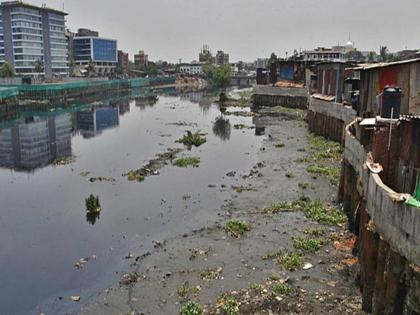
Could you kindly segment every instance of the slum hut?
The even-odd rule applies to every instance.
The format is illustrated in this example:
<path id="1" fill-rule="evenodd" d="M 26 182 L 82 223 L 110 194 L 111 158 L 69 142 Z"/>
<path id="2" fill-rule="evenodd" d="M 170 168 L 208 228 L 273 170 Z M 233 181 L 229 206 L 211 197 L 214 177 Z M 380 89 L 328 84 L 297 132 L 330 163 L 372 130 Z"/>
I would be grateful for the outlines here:
<path id="1" fill-rule="evenodd" d="M 319 63 L 317 67 L 317 79 L 316 88 L 317 94 L 324 96 L 323 98 L 337 103 L 341 103 L 343 99 L 342 95 L 344 91 L 344 75 L 345 69 L 347 65 L 346 63 L 337 61 L 338 62 L 329 62 Z"/>
<path id="2" fill-rule="evenodd" d="M 400 104 L 398 104 L 398 112 L 402 115 L 409 114 L 420 115 L 420 58 L 402 61 L 389 63 L 367 64 L 353 69 L 360 72 L 360 99 L 358 107 L 358 112 L 361 117 L 373 117 L 381 114 L 382 104 L 384 100 L 383 96 L 390 88 L 395 90 L 398 94 L 400 90 Z"/>
<path id="3" fill-rule="evenodd" d="M 305 83 L 305 73 L 306 67 L 304 63 L 300 61 L 287 60 L 283 60 L 278 62 L 279 74 L 279 79 L 283 81 L 290 81 L 294 82 Z"/>

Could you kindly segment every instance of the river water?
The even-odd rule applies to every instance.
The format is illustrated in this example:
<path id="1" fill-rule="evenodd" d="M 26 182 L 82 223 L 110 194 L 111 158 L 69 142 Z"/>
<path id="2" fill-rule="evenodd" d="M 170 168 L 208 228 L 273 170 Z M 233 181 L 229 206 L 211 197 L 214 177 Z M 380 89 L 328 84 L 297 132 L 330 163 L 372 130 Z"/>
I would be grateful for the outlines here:
<path id="1" fill-rule="evenodd" d="M 203 226 L 215 218 L 230 193 L 230 186 L 236 184 L 226 174 L 232 170 L 244 175 L 255 165 L 262 138 L 255 135 L 255 129 L 234 130 L 234 124 L 252 125 L 252 118 L 231 115 L 224 117 L 230 121 L 215 127 L 215 122 L 221 113 L 218 105 L 213 103 L 204 92 L 194 92 L 178 95 L 172 92 L 146 96 L 138 95 L 134 98 L 117 98 L 60 109 L 40 111 L 20 111 L 18 119 L 0 123 L 0 304 L 1 314 L 56 314 L 75 305 L 69 297 L 73 295 L 81 296 L 84 301 L 94 297 L 101 289 L 119 280 L 124 271 L 130 270 L 129 261 L 124 257 L 131 253 L 141 255 L 152 249 L 154 241 L 182 234 Z M 158 154 L 166 152 L 170 148 L 186 149 L 179 156 L 200 156 L 201 163 L 199 168 L 178 168 L 170 164 L 161 169 L 158 176 L 147 177 L 144 182 L 130 182 L 122 174 L 141 167 Z M 188 130 L 206 133 L 207 143 L 190 151 L 181 144 L 175 143 Z M 85 199 L 91 194 L 98 195 L 102 206 L 100 217 L 94 220 L 86 218 Z M 55 165 L 57 158 L 74 156 L 74 161 L 67 165 Z M 89 182 L 90 177 L 105 177 L 113 181 Z M 219 192 L 223 183 L 226 187 L 224 193 Z M 87 258 L 78 266 L 74 266 L 82 258 Z"/>

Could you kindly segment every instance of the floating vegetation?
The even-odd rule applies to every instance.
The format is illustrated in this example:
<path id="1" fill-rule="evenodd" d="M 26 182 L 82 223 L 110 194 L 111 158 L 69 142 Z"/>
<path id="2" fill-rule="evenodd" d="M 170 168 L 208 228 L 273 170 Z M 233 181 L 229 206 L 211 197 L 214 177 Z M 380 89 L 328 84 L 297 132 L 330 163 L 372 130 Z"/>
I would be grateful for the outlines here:
<path id="1" fill-rule="evenodd" d="M 203 313 L 203 309 L 201 305 L 196 302 L 190 300 L 184 305 L 182 307 L 179 314 L 182 315 L 202 315 Z"/>
<path id="2" fill-rule="evenodd" d="M 96 197 L 92 194 L 87 198 L 85 199 L 86 209 L 87 212 L 90 213 L 99 213 L 101 210 L 100 201 L 99 203 L 99 198 L 97 195 Z"/>
<path id="3" fill-rule="evenodd" d="M 98 196 L 95 197 L 92 193 L 88 198 L 85 199 L 86 211 L 86 220 L 92 225 L 94 225 L 99 218 L 100 217 L 101 207 Z"/>
<path id="4" fill-rule="evenodd" d="M 245 129 L 246 127 L 246 125 L 242 124 L 235 124 L 234 127 L 234 129 L 241 130 L 241 129 Z"/>
<path id="5" fill-rule="evenodd" d="M 244 221 L 238 220 L 231 220 L 226 223 L 224 230 L 225 228 L 226 233 L 233 237 L 238 238 L 251 230 L 251 225 L 248 223 Z"/>
<path id="6" fill-rule="evenodd" d="M 57 166 L 61 166 L 68 165 L 76 161 L 74 156 L 68 156 L 66 157 L 59 157 L 54 160 L 53 164 Z"/>
<path id="7" fill-rule="evenodd" d="M 164 153 L 158 154 L 156 158 L 149 161 L 146 165 L 139 169 L 131 170 L 127 173 L 122 176 L 126 176 L 129 181 L 135 181 L 140 182 L 144 181 L 146 177 L 155 175 L 159 175 L 159 169 L 163 168 L 166 165 L 175 158 L 178 153 L 182 151 L 182 149 L 168 149 L 168 151 Z"/>
<path id="8" fill-rule="evenodd" d="M 127 173 L 128 174 L 123 175 L 128 177 L 126 178 L 130 181 L 134 181 L 141 182 L 145 180 L 145 175 L 143 175 L 143 173 L 141 169 L 137 169 L 139 170 L 132 170 Z"/>
<path id="9" fill-rule="evenodd" d="M 202 134 L 198 131 L 194 133 L 190 132 L 192 131 L 187 131 L 187 134 L 175 142 L 181 143 L 189 147 L 194 146 L 198 147 L 205 143 L 206 143 L 206 138 L 202 136 Z"/>
<path id="10" fill-rule="evenodd" d="M 198 157 L 181 157 L 183 158 L 176 159 L 173 164 L 176 166 L 181 167 L 186 167 L 190 166 L 195 167 L 199 167 L 200 162 L 200 158 Z"/>

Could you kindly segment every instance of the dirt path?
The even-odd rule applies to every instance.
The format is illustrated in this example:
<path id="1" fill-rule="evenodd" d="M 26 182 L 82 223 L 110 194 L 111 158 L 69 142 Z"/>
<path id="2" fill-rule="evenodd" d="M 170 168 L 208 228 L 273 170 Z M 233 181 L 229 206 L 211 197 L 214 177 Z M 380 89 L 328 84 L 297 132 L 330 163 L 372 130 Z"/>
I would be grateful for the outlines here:
<path id="1" fill-rule="evenodd" d="M 342 219 L 329 210 L 334 204 L 337 189 L 331 183 L 331 177 L 308 172 L 308 166 L 317 160 L 318 155 L 325 159 L 325 154 L 310 150 L 311 144 L 301 112 L 278 108 L 262 111 L 260 116 L 255 118 L 257 129 L 265 128 L 266 139 L 260 151 L 259 162 L 248 174 L 236 174 L 234 170 L 224 178 L 235 176 L 238 184 L 234 187 L 220 187 L 220 190 L 232 189 L 232 197 L 218 213 L 219 220 L 199 230 L 163 241 L 155 242 L 153 252 L 135 253 L 126 257 L 132 261 L 132 273 L 122 274 L 120 283 L 100 293 L 90 304 L 84 305 L 78 314 L 179 314 L 181 308 L 186 306 L 188 301 L 196 301 L 208 314 L 361 314 L 361 299 L 356 283 L 357 265 L 352 255 L 352 238 L 346 231 L 346 224 L 335 224 Z M 339 160 L 327 155 L 326 164 L 335 169 L 339 168 Z M 294 202 L 303 194 L 308 196 L 305 202 Z M 226 225 L 229 221 L 231 230 L 226 231 Z M 322 203 L 316 204 L 315 199 L 320 199 Z M 324 224 L 332 219 L 334 224 Z"/>

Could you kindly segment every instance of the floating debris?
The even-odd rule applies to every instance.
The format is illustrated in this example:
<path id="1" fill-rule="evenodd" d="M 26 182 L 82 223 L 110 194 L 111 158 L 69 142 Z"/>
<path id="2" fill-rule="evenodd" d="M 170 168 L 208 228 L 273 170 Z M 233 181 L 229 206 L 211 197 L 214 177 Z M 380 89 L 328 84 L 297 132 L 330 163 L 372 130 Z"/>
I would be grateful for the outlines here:
<path id="1" fill-rule="evenodd" d="M 95 181 L 103 182 L 101 181 L 110 182 L 116 182 L 116 179 L 109 177 L 92 177 L 88 180 L 92 183 L 97 182 Z"/>

